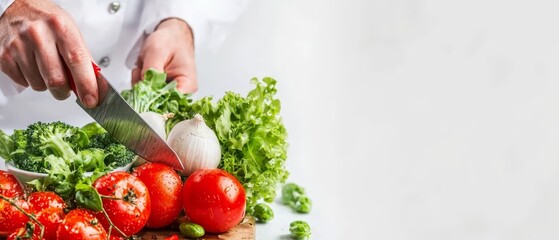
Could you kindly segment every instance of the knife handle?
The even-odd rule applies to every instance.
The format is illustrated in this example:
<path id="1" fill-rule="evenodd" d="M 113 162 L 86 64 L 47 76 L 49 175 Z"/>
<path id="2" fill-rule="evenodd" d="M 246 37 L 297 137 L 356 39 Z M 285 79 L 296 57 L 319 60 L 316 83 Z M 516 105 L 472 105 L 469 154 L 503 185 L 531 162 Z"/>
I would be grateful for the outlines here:
<path id="1" fill-rule="evenodd" d="M 78 96 L 75 83 L 71 73 L 67 65 L 66 64 L 62 64 L 64 65 L 65 72 L 68 78 L 69 86 L 76 96 Z M 92 62 L 92 66 L 94 70 L 94 72 L 97 77 L 98 73 L 99 75 L 100 67 L 98 66 L 93 62 Z"/>

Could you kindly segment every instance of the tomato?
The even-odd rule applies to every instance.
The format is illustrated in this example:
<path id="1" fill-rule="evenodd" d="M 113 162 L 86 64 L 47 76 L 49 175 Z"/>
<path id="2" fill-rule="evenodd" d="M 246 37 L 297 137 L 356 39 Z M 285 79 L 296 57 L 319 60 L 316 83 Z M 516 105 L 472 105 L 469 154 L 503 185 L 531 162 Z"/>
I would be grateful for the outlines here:
<path id="1" fill-rule="evenodd" d="M 138 178 L 126 172 L 113 172 L 99 178 L 93 183 L 93 187 L 98 191 L 100 195 L 118 199 L 114 199 L 102 198 L 103 206 L 113 224 L 121 230 L 125 234 L 129 236 L 138 233 L 144 227 L 148 220 L 150 213 L 150 197 L 146 185 Z M 97 216 L 102 224 L 108 229 L 109 224 L 103 213 L 97 213 Z M 117 231 L 113 232 L 118 235 Z"/>
<path id="2" fill-rule="evenodd" d="M 22 197 L 24 196 L 24 192 L 22 187 L 17 180 L 11 173 L 1 170 L 0 171 L 0 195 L 2 195 L 9 198 L 18 197 Z"/>
<path id="3" fill-rule="evenodd" d="M 0 200 L 0 236 L 7 236 L 19 228 L 24 227 L 26 222 L 30 219 L 26 215 L 13 206 L 8 202 L 4 200 Z M 24 210 L 24 211 L 29 212 L 30 207 L 26 201 L 22 199 L 14 200 L 17 206 Z"/>
<path id="4" fill-rule="evenodd" d="M 148 220 L 146 226 L 152 228 L 159 228 L 164 227 L 172 223 L 179 215 L 182 209 L 181 201 L 182 181 L 179 175 L 170 167 L 166 165 L 157 163 L 150 163 L 137 167 L 132 174 L 140 179 L 146 186 L 150 195 L 151 205 L 151 212 Z"/>
<path id="5" fill-rule="evenodd" d="M 31 212 L 35 213 L 37 220 L 43 224 L 45 228 L 43 237 L 47 240 L 56 239 L 56 234 L 59 224 L 63 221 L 64 217 L 64 208 L 67 206 L 63 199 L 59 196 L 52 192 L 35 192 L 30 194 L 27 200 L 29 204 Z"/>
<path id="6" fill-rule="evenodd" d="M 71 211 L 67 214 L 62 222 L 59 226 L 57 230 L 57 239 L 90 240 L 106 240 L 108 235 L 103 227 L 95 216 L 91 211 L 83 209 L 76 209 Z"/>
<path id="7" fill-rule="evenodd" d="M 41 240 L 40 235 L 40 228 L 36 226 L 30 225 L 34 229 L 28 229 L 28 227 L 23 227 L 18 229 L 11 234 L 10 234 L 6 240 Z"/>
<path id="8" fill-rule="evenodd" d="M 245 190 L 236 178 L 227 172 L 220 169 L 200 169 L 191 174 L 185 182 L 182 193 L 183 197 L 183 205 L 186 215 L 191 221 L 200 225 L 208 232 L 219 233 L 227 231 L 240 223 L 244 216 L 245 212 L 246 197 Z"/>
<path id="9" fill-rule="evenodd" d="M 36 218 L 44 227 L 44 233 L 43 237 L 47 240 L 55 240 L 57 237 L 57 231 L 59 226 L 63 221 L 64 217 L 64 213 L 62 209 L 50 207 L 50 208 L 43 209 L 36 214 Z"/>
<path id="10" fill-rule="evenodd" d="M 63 199 L 59 196 L 52 192 L 35 192 L 31 194 L 30 194 L 28 198 L 28 201 L 31 207 L 34 212 L 38 212 L 44 209 L 49 208 L 56 208 L 62 210 L 66 207 L 66 204 Z"/>
<path id="11" fill-rule="evenodd" d="M 165 240 L 179 240 L 178 235 L 172 235 L 172 236 L 165 238 Z"/>

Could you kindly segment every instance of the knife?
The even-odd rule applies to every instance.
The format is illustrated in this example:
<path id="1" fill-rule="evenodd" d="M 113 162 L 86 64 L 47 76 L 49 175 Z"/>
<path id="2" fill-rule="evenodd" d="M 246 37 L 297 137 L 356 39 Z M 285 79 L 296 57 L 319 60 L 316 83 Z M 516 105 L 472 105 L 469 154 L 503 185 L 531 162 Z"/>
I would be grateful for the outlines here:
<path id="1" fill-rule="evenodd" d="M 157 162 L 165 164 L 177 170 L 184 171 L 184 166 L 176 154 L 167 144 L 140 116 L 120 95 L 100 72 L 100 68 L 94 63 L 92 63 L 96 78 L 99 91 L 99 98 L 98 105 L 93 108 L 88 108 L 83 105 L 78 97 L 76 103 L 108 132 L 111 136 L 130 149 L 139 156 L 151 162 Z M 70 87 L 74 93 L 78 96 L 74 81 L 69 70 L 65 64 Z"/>

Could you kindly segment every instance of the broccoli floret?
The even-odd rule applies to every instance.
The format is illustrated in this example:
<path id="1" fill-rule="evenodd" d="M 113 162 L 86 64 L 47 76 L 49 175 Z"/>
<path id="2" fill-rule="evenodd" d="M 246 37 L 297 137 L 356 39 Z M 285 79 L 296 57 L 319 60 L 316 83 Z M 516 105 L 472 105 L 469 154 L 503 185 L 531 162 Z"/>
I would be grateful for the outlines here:
<path id="1" fill-rule="evenodd" d="M 274 213 L 272 209 L 267 204 L 263 203 L 259 203 L 254 206 L 254 210 L 253 215 L 256 219 L 257 221 L 261 223 L 265 223 L 273 219 L 274 217 Z"/>
<path id="2" fill-rule="evenodd" d="M 124 145 L 116 143 L 114 143 L 109 145 L 103 150 L 105 150 L 106 156 L 104 161 L 106 165 L 112 168 L 122 167 L 131 162 L 134 160 L 135 156 L 134 152 L 133 152 L 124 146 Z"/>
<path id="3" fill-rule="evenodd" d="M 288 183 L 283 186 L 282 191 L 282 201 L 284 204 L 289 206 L 297 212 L 302 213 L 309 213 L 312 208 L 312 202 L 310 198 L 306 194 L 304 189 L 298 185 L 293 183 Z"/>
<path id="4" fill-rule="evenodd" d="M 310 238 L 311 233 L 311 229 L 309 225 L 304 221 L 298 220 L 290 223 L 290 225 L 289 230 L 292 238 L 298 240 L 305 240 Z"/>
<path id="5" fill-rule="evenodd" d="M 76 144 L 80 142 L 80 134 L 77 134 L 80 129 L 61 122 L 46 123 L 38 122 L 29 126 L 26 131 L 27 133 L 27 151 L 35 155 L 42 156 L 54 155 L 70 161 L 76 159 L 76 153 L 73 148 L 73 147 L 77 148 Z"/>
<path id="6" fill-rule="evenodd" d="M 14 163 L 16 167 L 23 170 L 35 172 L 46 173 L 43 158 L 42 156 L 36 156 L 29 153 L 22 149 L 17 149 L 17 150 L 13 152 L 10 154 L 10 158 Z"/>
<path id="7" fill-rule="evenodd" d="M 91 136 L 90 141 L 89 147 L 91 148 L 95 148 L 104 149 L 110 145 L 113 144 L 118 143 L 115 139 L 110 136 L 107 132 L 99 134 L 98 134 Z"/>
<path id="8" fill-rule="evenodd" d="M 27 147 L 27 131 L 25 130 L 14 130 L 14 131 L 11 137 L 13 141 L 15 144 L 16 149 L 21 149 L 25 150 Z"/>

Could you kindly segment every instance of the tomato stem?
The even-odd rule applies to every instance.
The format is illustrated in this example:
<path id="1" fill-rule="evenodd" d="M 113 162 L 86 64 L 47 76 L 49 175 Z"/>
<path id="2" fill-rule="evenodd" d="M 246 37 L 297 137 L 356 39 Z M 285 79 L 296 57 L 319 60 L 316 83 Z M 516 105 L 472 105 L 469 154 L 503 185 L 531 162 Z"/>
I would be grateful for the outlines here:
<path id="1" fill-rule="evenodd" d="M 112 231 L 112 226 L 113 228 L 112 224 L 110 227 L 109 225 L 108 235 L 107 236 L 107 240 L 110 240 L 111 233 Z"/>
<path id="2" fill-rule="evenodd" d="M 110 226 L 110 227 L 114 227 L 118 232 L 120 234 L 126 238 L 128 238 L 128 236 L 124 233 L 115 225 L 113 223 L 109 217 L 107 213 L 103 207 L 103 210 L 102 211 Z M 109 235 L 110 237 L 110 234 Z"/>
<path id="3" fill-rule="evenodd" d="M 10 205 L 14 206 L 15 208 L 26 216 L 38 225 L 40 229 L 40 239 L 43 239 L 44 233 L 44 225 L 39 222 L 34 216 L 34 215 L 28 213 L 17 205 L 15 202 L 13 202 L 11 198 L 8 198 L 2 195 L 0 195 L 0 199 L 7 201 Z"/>
<path id="4" fill-rule="evenodd" d="M 103 195 L 100 195 L 101 198 L 113 200 L 123 200 L 123 198 L 116 197 Z"/>

